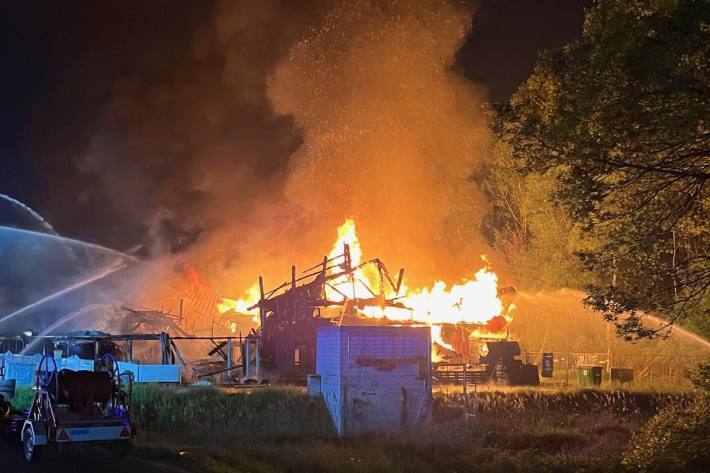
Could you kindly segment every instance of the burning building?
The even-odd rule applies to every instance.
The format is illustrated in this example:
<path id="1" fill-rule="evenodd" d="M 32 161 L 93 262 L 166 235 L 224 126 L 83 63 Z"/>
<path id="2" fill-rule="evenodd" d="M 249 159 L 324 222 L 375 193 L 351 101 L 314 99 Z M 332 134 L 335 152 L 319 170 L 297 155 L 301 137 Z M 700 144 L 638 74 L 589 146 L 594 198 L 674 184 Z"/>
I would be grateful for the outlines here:
<path id="1" fill-rule="evenodd" d="M 403 270 L 400 270 L 396 284 L 392 279 L 384 263 L 378 259 L 354 263 L 349 244 L 344 244 L 342 254 L 324 257 L 322 263 L 307 269 L 299 276 L 294 265 L 291 269 L 291 279 L 265 293 L 263 278 L 259 279 L 259 301 L 252 308 L 258 309 L 260 326 L 256 334 L 261 337 L 261 361 L 264 369 L 277 373 L 282 379 L 303 379 L 315 370 L 315 337 L 318 328 L 343 322 L 346 317 L 354 315 L 356 311 L 372 307 L 389 307 L 404 308 L 389 293 L 396 295 L 402 283 Z M 373 289 L 359 274 L 365 268 L 372 269 L 380 275 L 379 288 Z M 369 297 L 351 297 L 342 290 L 347 285 L 353 295 L 356 285 L 362 285 L 369 293 Z"/>
<path id="2" fill-rule="evenodd" d="M 223 313 L 245 311 L 258 320 L 259 326 L 253 334 L 260 337 L 261 364 L 267 372 L 282 379 L 301 380 L 315 369 L 316 332 L 318 328 L 333 325 L 426 325 L 432 329 L 432 354 L 436 360 L 478 361 L 480 345 L 485 341 L 505 339 L 514 306 L 509 299 L 514 292 L 512 288 L 497 289 L 497 275 L 491 271 L 484 258 L 484 266 L 470 279 L 448 287 L 446 283 L 438 281 L 428 288 L 411 288 L 406 285 L 403 268 L 393 277 L 384 262 L 377 258 L 364 259 L 354 220 L 348 219 L 338 228 L 336 241 L 331 252 L 319 263 L 300 273 L 292 266 L 290 279 L 269 290 L 265 288 L 263 279 L 246 291 L 247 298 L 237 300 L 224 298 L 216 309 Z"/>

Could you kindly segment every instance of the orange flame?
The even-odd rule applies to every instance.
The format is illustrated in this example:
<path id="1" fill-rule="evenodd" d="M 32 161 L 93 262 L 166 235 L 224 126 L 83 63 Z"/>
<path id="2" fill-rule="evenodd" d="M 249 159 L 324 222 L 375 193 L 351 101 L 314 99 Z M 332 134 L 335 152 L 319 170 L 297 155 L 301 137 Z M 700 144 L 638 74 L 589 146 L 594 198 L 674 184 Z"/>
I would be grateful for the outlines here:
<path id="1" fill-rule="evenodd" d="M 366 307 L 362 312 L 369 318 L 386 318 L 390 320 L 419 322 L 432 326 L 432 340 L 441 346 L 453 350 L 451 346 L 442 339 L 440 325 L 462 323 L 481 324 L 482 328 L 473 331 L 471 337 L 501 338 L 505 337 L 503 330 L 506 324 L 512 320 L 510 313 L 513 306 L 505 313 L 503 303 L 499 298 L 497 288 L 498 276 L 490 270 L 486 257 L 482 255 L 483 267 L 470 278 L 449 286 L 445 281 L 436 281 L 430 287 L 420 288 L 410 288 L 403 282 L 400 289 L 400 301 L 407 309 L 388 307 Z M 328 299 L 338 301 L 357 298 L 370 298 L 374 295 L 365 287 L 368 286 L 376 292 L 379 287 L 379 274 L 371 264 L 355 270 L 353 280 L 343 278 L 330 284 L 336 289 L 326 287 L 326 295 Z M 355 221 L 349 217 L 337 230 L 337 239 L 328 256 L 329 260 L 343 254 L 344 245 L 348 244 L 352 267 L 356 266 L 363 262 L 363 251 L 357 236 Z M 223 299 L 217 309 L 221 312 L 232 310 L 243 313 L 249 313 L 248 308 L 259 301 L 259 287 L 254 283 L 239 300 Z M 258 314 L 253 319 L 258 322 Z"/>
<path id="2" fill-rule="evenodd" d="M 369 265 L 356 270 L 353 276 L 353 282 L 344 279 L 340 281 L 335 281 L 330 285 L 337 289 L 337 291 L 326 286 L 326 295 L 328 299 L 336 301 L 344 301 L 345 299 L 364 298 L 372 297 L 372 295 L 365 286 L 357 282 L 358 279 L 364 281 L 371 287 L 375 287 L 379 277 L 374 269 Z M 343 253 L 345 245 L 349 246 L 351 266 L 355 267 L 362 263 L 362 250 L 356 232 L 355 222 L 352 218 L 348 218 L 337 230 L 337 238 L 328 256 L 329 260 L 339 256 Z"/>
<path id="3" fill-rule="evenodd" d="M 255 283 L 245 291 L 240 299 L 231 299 L 222 297 L 220 303 L 217 304 L 217 310 L 221 315 L 231 311 L 242 314 L 249 314 L 253 316 L 253 320 L 258 323 L 259 319 L 258 311 L 250 310 L 248 308 L 259 302 L 260 296 L 259 285 Z"/>

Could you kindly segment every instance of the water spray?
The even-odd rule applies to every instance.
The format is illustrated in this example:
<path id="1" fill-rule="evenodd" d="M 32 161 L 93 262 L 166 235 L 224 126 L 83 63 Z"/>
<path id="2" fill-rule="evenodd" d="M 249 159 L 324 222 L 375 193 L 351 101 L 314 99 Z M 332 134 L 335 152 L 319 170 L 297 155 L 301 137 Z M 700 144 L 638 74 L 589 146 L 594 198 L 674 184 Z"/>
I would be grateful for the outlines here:
<path id="1" fill-rule="evenodd" d="M 43 226 L 47 230 L 54 235 L 58 235 L 58 234 L 51 224 L 44 219 L 40 214 L 22 202 L 5 194 L 0 193 L 0 199 L 4 200 L 8 202 L 14 206 L 19 208 L 25 211 Z"/>
<path id="2" fill-rule="evenodd" d="M 0 319 L 0 325 L 16 317 L 17 316 L 45 303 L 63 296 L 67 294 L 104 278 L 120 270 L 124 269 L 127 265 L 125 264 L 115 264 L 87 278 L 53 293 L 41 299 L 23 307 L 1 318 Z"/>
<path id="3" fill-rule="evenodd" d="M 64 315 L 36 336 L 34 338 L 20 353 L 20 355 L 25 355 L 38 344 L 46 336 L 56 329 L 78 316 L 94 310 L 109 307 L 111 304 L 91 304 L 75 311 Z"/>
<path id="4" fill-rule="evenodd" d="M 39 238 L 49 239 L 66 244 L 72 244 L 99 251 L 101 251 L 136 262 L 141 262 L 138 258 L 130 254 L 109 248 L 101 245 L 67 237 L 61 236 L 57 234 L 51 234 L 1 225 L 0 226 L 0 231 L 10 232 L 22 235 L 31 236 Z"/>

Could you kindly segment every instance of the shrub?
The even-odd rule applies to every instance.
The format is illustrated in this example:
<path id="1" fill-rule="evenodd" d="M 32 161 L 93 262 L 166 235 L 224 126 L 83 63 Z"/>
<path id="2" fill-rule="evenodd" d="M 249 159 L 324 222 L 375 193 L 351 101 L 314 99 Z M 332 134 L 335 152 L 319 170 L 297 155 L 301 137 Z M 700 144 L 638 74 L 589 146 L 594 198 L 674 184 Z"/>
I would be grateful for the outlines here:
<path id="1" fill-rule="evenodd" d="M 25 409 L 30 407 L 34 399 L 35 395 L 35 391 L 33 388 L 21 386 L 17 386 L 14 397 L 11 400 L 11 404 L 14 411 L 21 412 Z"/>
<path id="2" fill-rule="evenodd" d="M 704 472 L 710 463 L 710 393 L 705 392 L 698 395 L 697 399 L 688 406 L 681 405 L 668 407 L 655 416 L 642 428 L 633 434 L 622 463 L 631 470 L 645 473 L 658 472 Z"/>
<path id="3" fill-rule="evenodd" d="M 706 391 L 710 391 L 710 362 L 706 363 L 701 363 L 696 367 L 689 371 L 687 376 L 696 387 L 696 388 L 701 389 Z"/>

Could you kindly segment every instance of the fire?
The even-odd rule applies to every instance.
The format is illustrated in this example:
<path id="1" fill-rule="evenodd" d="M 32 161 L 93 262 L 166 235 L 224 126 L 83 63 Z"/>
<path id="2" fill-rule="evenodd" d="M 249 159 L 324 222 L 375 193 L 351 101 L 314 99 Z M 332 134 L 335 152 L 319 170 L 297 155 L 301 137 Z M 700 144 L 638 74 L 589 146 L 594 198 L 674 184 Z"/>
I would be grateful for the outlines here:
<path id="1" fill-rule="evenodd" d="M 430 287 L 418 288 L 409 288 L 404 281 L 400 289 L 400 296 L 398 300 L 406 309 L 391 307 L 366 307 L 362 312 L 366 317 L 427 324 L 432 327 L 432 341 L 442 347 L 453 350 L 453 347 L 443 340 L 441 326 L 445 324 L 479 324 L 480 328 L 473 330 L 470 337 L 501 338 L 505 337 L 504 327 L 512 320 L 511 314 L 512 304 L 506 312 L 502 302 L 498 296 L 498 276 L 490 270 L 487 259 L 482 255 L 483 265 L 471 278 L 449 286 L 445 281 L 436 281 Z M 370 264 L 355 270 L 353 279 L 345 278 L 325 288 L 327 299 L 338 301 L 357 298 L 369 299 L 375 297 L 368 287 L 376 293 L 380 286 L 379 274 Z M 363 251 L 357 235 L 355 221 L 349 217 L 337 230 L 337 238 L 328 256 L 329 260 L 342 254 L 345 245 L 349 246 L 350 263 L 353 268 L 363 263 Z M 259 301 L 259 287 L 254 283 L 239 300 L 223 299 L 217 309 L 222 313 L 230 310 L 242 313 L 250 313 L 248 309 Z M 255 319 L 258 323 L 258 314 Z"/>
<path id="2" fill-rule="evenodd" d="M 482 256 L 484 266 L 470 279 L 448 287 L 444 281 L 437 281 L 429 288 L 410 289 L 404 283 L 400 291 L 402 295 L 400 302 L 411 310 L 392 308 L 370 308 L 364 312 L 374 318 L 386 317 L 391 320 L 407 320 L 433 324 L 449 323 L 454 324 L 461 322 L 484 324 L 503 312 L 503 305 L 497 294 L 498 275 L 490 271 L 486 258 Z M 362 249 L 356 231 L 354 219 L 347 219 L 337 230 L 338 237 L 329 255 L 332 258 L 342 253 L 345 244 L 349 245 L 352 265 L 356 266 L 362 262 Z M 361 284 L 355 284 L 354 293 L 351 282 L 342 282 L 335 287 L 349 298 L 369 298 L 373 295 Z M 377 288 L 379 283 L 377 274 L 369 265 L 356 271 L 355 278 L 365 281 L 371 288 Z M 342 300 L 342 294 L 332 295 L 338 300 Z"/>
<path id="3" fill-rule="evenodd" d="M 356 271 L 352 282 L 345 280 L 332 285 L 336 290 L 329 288 L 326 289 L 326 296 L 330 299 L 336 301 L 342 301 L 346 299 L 363 298 L 369 298 L 374 295 L 363 285 L 356 280 L 366 281 L 369 286 L 373 288 L 377 287 L 379 275 L 369 266 L 365 266 Z M 329 259 L 335 258 L 342 254 L 345 245 L 348 245 L 350 254 L 351 266 L 355 267 L 362 263 L 362 250 L 356 232 L 355 222 L 352 218 L 348 218 L 337 230 L 337 238 L 328 256 Z"/>
<path id="4" fill-rule="evenodd" d="M 396 320 L 411 320 L 433 324 L 441 324 L 446 323 L 455 324 L 460 322 L 484 324 L 502 313 L 503 305 L 497 294 L 497 275 L 484 266 L 474 276 L 472 280 L 466 280 L 459 284 L 455 284 L 450 287 L 443 281 L 436 281 L 431 288 L 412 289 L 404 288 L 404 294 L 400 301 L 406 306 L 412 309 L 411 311 L 395 310 L 386 309 L 377 315 Z"/>
<path id="5" fill-rule="evenodd" d="M 220 303 L 217 304 L 217 310 L 221 315 L 231 311 L 241 314 L 249 314 L 253 316 L 253 320 L 258 323 L 259 319 L 258 312 L 248 309 L 259 301 L 260 297 L 260 292 L 258 284 L 255 283 L 245 291 L 240 299 L 231 299 L 222 297 Z M 237 329 L 235 328 L 232 332 L 233 332 Z"/>

